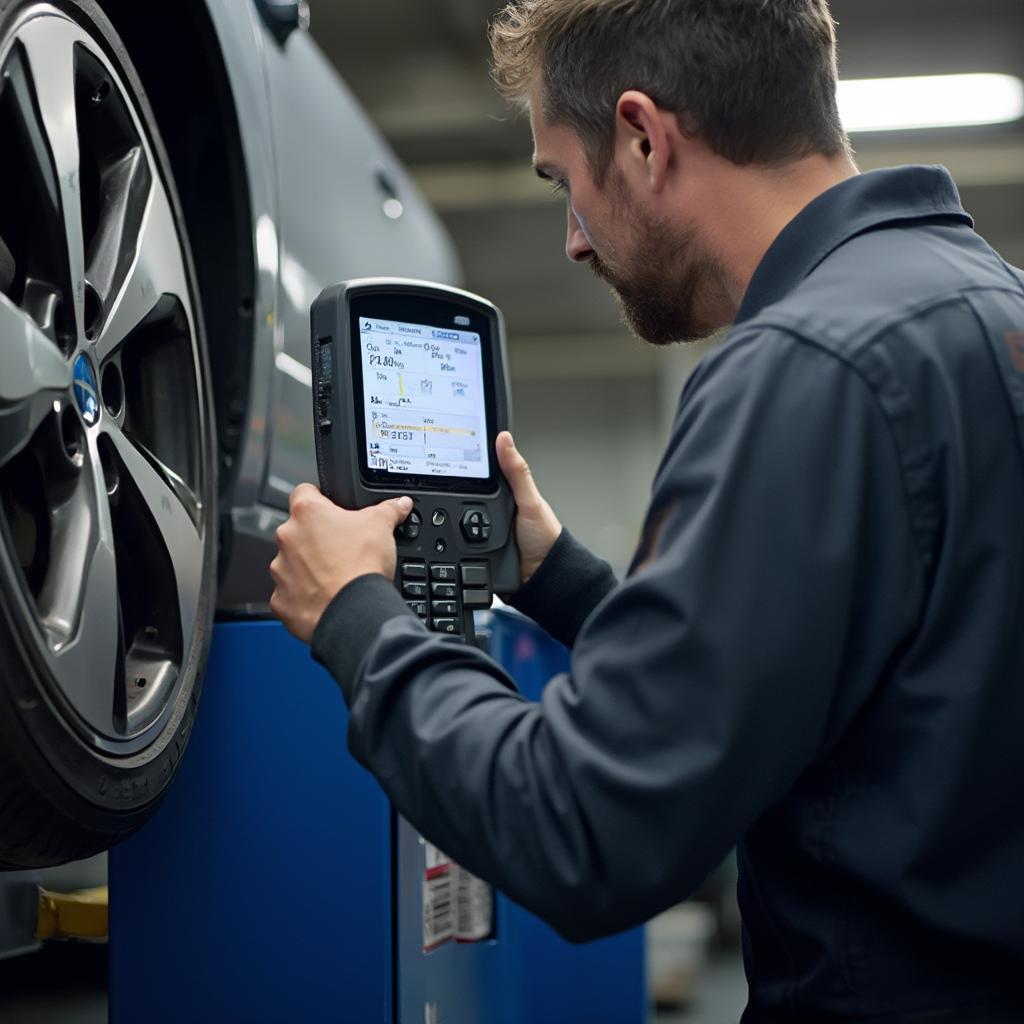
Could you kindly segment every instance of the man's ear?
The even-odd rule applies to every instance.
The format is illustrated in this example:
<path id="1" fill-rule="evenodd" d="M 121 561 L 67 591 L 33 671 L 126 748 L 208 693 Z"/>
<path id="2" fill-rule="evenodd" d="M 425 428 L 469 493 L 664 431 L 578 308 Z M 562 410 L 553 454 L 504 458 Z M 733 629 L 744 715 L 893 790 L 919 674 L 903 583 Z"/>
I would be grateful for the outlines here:
<path id="1" fill-rule="evenodd" d="M 672 130 L 678 131 L 675 115 L 660 109 L 651 97 L 639 90 L 628 90 L 618 98 L 615 115 L 615 150 L 621 169 L 638 183 L 643 179 L 649 189 L 659 192 L 664 188 L 673 154 Z"/>

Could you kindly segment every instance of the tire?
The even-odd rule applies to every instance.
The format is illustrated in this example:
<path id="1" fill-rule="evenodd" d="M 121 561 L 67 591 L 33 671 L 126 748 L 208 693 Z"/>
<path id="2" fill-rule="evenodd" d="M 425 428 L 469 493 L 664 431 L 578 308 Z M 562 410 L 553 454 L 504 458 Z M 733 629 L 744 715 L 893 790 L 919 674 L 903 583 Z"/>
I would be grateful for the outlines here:
<path id="1" fill-rule="evenodd" d="M 137 829 L 153 812 L 176 772 L 194 719 L 212 626 L 216 561 L 216 456 L 207 350 L 194 269 L 170 167 L 137 74 L 109 22 L 93 0 L 0 1 L 0 336 L 0 869 L 55 865 L 105 850 Z"/>

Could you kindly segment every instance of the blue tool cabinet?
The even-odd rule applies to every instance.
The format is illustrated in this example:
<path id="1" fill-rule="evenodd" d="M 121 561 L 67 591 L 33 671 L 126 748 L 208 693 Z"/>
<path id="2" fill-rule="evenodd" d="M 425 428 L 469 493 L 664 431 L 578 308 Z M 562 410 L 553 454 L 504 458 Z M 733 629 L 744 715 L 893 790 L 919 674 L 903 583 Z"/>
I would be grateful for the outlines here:
<path id="1" fill-rule="evenodd" d="M 277 622 L 217 624 L 198 717 L 178 777 L 154 818 L 135 836 L 110 853 L 110 1022 L 116 1024 L 350 1021 L 371 1024 L 391 1022 L 391 809 L 371 776 L 349 757 L 345 745 L 347 713 L 337 684 Z"/>
<path id="2" fill-rule="evenodd" d="M 583 947 L 570 946 L 529 913 L 498 896 L 494 942 L 450 944 L 424 955 L 422 928 L 422 848 L 413 830 L 395 816 L 373 779 L 346 753 L 347 712 L 336 684 L 276 622 L 217 624 L 201 705 L 179 777 L 151 822 L 110 854 L 110 1021 L 114 1024 L 215 1021 L 278 1024 L 295 1021 L 407 1024 L 639 1024 L 645 1020 L 643 932 L 637 931 Z M 536 697 L 549 676 L 567 665 L 567 654 L 529 621 L 500 612 L 494 616 L 493 649 L 529 697 Z"/>

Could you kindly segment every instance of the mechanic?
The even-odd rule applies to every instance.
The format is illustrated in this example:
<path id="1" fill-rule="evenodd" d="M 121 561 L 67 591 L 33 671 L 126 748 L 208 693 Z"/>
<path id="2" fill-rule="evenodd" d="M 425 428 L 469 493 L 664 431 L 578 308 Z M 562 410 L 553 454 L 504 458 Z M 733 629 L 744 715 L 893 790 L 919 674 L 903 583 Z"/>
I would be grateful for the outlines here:
<path id="1" fill-rule="evenodd" d="M 527 0 L 505 9 L 491 27 L 497 82 L 530 110 L 537 170 L 568 197 L 567 253 L 609 282 L 635 332 L 658 345 L 734 326 L 685 386 L 634 562 L 624 583 L 561 527 L 507 433 L 498 438 L 498 459 L 516 494 L 523 586 L 510 600 L 572 649 L 571 672 L 550 682 L 539 705 L 522 699 L 502 670 L 481 652 L 425 630 L 395 590 L 393 530 L 412 505 L 401 499 L 355 513 L 336 508 L 308 484 L 296 489 L 273 566 L 275 611 L 337 679 L 351 708 L 348 743 L 404 816 L 442 850 L 577 941 L 633 926 L 687 897 L 736 844 L 750 1003 L 744 1020 L 1000 1021 L 1024 1019 L 1024 783 L 1024 280 L 978 236 L 943 168 L 907 167 L 858 175 L 837 113 L 835 28 L 825 0 Z"/>

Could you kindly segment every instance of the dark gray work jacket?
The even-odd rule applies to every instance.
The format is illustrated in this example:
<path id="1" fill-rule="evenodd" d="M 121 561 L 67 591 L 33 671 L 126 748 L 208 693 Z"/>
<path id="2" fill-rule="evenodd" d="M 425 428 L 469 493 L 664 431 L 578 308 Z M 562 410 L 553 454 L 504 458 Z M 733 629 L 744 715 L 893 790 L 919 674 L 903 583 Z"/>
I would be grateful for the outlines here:
<path id="1" fill-rule="evenodd" d="M 1024 276 L 1007 266 L 975 232 L 944 169 L 902 168 L 853 178 L 818 198 L 782 232 L 754 276 L 734 330 L 688 381 L 654 487 L 640 551 L 623 584 L 566 534 L 514 602 L 573 648 L 571 673 L 550 682 L 539 705 L 522 700 L 503 671 L 480 652 L 426 631 L 384 577 L 362 577 L 339 593 L 316 630 L 313 652 L 340 681 L 351 708 L 349 748 L 377 777 L 400 812 L 443 850 L 578 941 L 635 925 L 687 896 L 737 843 L 750 1001 L 745 1021 L 1024 1020 L 1024 406 Z"/>

